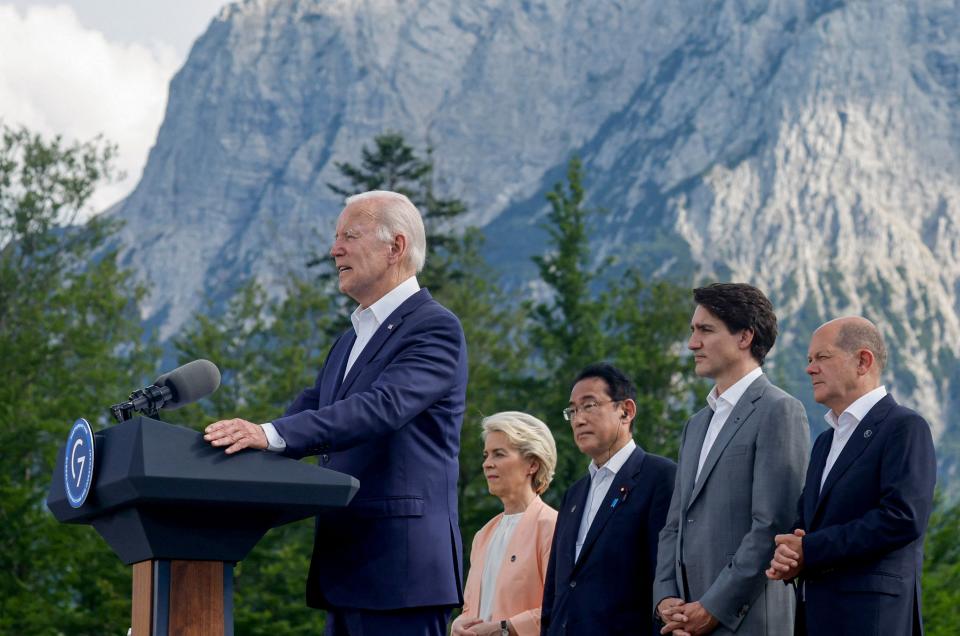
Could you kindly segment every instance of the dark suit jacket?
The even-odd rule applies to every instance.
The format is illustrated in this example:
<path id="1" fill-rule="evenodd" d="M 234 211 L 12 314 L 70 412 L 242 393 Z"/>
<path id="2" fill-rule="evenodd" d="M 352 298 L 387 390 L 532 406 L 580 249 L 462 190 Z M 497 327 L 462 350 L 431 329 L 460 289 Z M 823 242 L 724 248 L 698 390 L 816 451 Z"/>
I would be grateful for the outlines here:
<path id="1" fill-rule="evenodd" d="M 545 635 L 620 635 L 655 634 L 651 603 L 652 585 L 656 564 L 658 535 L 665 522 L 677 466 L 671 460 L 645 452 L 638 446 L 615 477 L 590 527 L 578 561 L 574 562 L 577 536 L 590 484 L 589 475 L 576 482 L 565 494 L 559 513 L 547 570 L 541 619 L 541 633 Z"/>
<path id="2" fill-rule="evenodd" d="M 797 525 L 808 533 L 803 539 L 804 567 L 802 577 L 807 632 L 812 636 L 922 634 L 920 607 L 923 540 L 931 509 L 936 476 L 936 462 L 930 429 L 926 421 L 914 411 L 897 404 L 889 394 L 874 405 L 854 431 L 820 489 L 820 483 L 833 437 L 833 428 L 819 435 L 814 445 L 805 486 L 800 499 Z"/>
<path id="3" fill-rule="evenodd" d="M 462 603 L 462 545 L 458 526 L 457 491 L 459 440 L 465 405 L 467 358 L 462 328 L 456 317 L 431 298 L 423 288 L 394 311 L 374 335 L 341 383 L 343 372 L 356 335 L 351 328 L 333 346 L 313 388 L 304 391 L 282 417 L 272 422 L 287 444 L 285 454 L 294 458 L 320 454 L 320 465 L 358 477 L 361 487 L 349 506 L 317 516 L 315 543 L 307 586 L 307 603 L 313 607 L 385 610 L 419 606 L 458 605 Z"/>

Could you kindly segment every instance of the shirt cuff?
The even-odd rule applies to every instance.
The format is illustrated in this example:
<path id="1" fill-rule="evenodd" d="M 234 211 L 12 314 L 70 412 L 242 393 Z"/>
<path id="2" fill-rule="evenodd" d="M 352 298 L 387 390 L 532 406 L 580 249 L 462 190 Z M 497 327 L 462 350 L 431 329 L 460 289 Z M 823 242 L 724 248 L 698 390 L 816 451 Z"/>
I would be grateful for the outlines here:
<path id="1" fill-rule="evenodd" d="M 272 423 L 266 423 L 261 425 L 268 442 L 268 446 L 267 450 L 271 452 L 283 452 L 286 448 L 286 442 L 280 435 Z"/>

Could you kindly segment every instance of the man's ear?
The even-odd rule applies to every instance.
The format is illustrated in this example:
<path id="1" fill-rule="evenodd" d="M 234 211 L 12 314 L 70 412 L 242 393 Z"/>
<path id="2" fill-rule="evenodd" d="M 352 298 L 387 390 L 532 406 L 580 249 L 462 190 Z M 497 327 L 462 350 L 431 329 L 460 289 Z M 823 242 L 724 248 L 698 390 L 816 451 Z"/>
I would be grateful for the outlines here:
<path id="1" fill-rule="evenodd" d="M 394 236 L 393 240 L 390 244 L 390 252 L 389 259 L 392 264 L 402 262 L 403 260 L 408 246 L 406 237 L 400 233 Z"/>
<path id="2" fill-rule="evenodd" d="M 739 332 L 738 347 L 741 349 L 749 349 L 752 345 L 755 334 L 754 330 L 749 328 L 744 328 Z"/>
<path id="3" fill-rule="evenodd" d="M 875 357 L 872 351 L 868 349 L 860 349 L 857 354 L 857 369 L 858 375 L 864 375 L 870 372 L 875 367 Z"/>

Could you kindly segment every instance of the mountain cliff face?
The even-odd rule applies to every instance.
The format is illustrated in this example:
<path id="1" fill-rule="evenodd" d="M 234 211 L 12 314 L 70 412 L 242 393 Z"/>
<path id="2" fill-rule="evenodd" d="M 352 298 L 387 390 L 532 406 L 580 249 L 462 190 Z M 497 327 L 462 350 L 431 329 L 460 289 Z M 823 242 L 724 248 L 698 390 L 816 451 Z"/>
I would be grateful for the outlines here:
<path id="1" fill-rule="evenodd" d="M 960 6 L 955 1 L 833 0 L 646 1 L 572 0 L 457 2 L 453 0 L 251 0 L 225 8 L 199 40 L 171 86 L 167 115 L 137 190 L 112 212 L 125 220 L 123 257 L 154 284 L 146 315 L 167 337 L 208 300 L 222 298 L 239 282 L 253 275 L 269 285 L 328 247 L 339 202 L 325 184 L 340 181 L 333 161 L 358 161 L 360 146 L 387 129 L 403 132 L 416 147 L 431 146 L 446 191 L 464 197 L 473 212 L 468 222 L 485 226 L 492 256 L 522 286 L 544 208 L 543 192 L 562 177 L 563 164 L 573 151 L 584 159 L 591 205 L 608 210 L 591 234 L 596 256 L 683 280 L 747 280 L 769 291 L 783 324 L 771 371 L 799 396 L 810 399 L 803 372 L 808 335 L 823 318 L 860 312 L 880 322 L 892 351 L 888 387 L 933 421 L 945 475 L 954 472 L 960 432 L 960 179 Z"/>

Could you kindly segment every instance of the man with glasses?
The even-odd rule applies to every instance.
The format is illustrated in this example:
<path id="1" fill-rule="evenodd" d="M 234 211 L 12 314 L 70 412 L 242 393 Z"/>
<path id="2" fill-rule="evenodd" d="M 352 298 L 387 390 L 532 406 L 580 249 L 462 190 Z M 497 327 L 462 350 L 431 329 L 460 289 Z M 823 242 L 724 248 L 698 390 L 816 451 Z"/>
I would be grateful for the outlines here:
<path id="1" fill-rule="evenodd" d="M 559 512 L 546 575 L 541 620 L 542 635 L 576 634 L 654 634 L 651 599 L 658 535 L 666 516 L 677 466 L 671 460 L 644 452 L 632 438 L 632 422 L 636 412 L 636 387 L 621 371 L 609 364 L 594 364 L 583 369 L 575 379 L 568 406 L 562 414 L 570 423 L 577 448 L 591 459 L 587 474 L 566 492 Z"/>
<path id="2" fill-rule="evenodd" d="M 693 352 L 696 375 L 714 380 L 706 405 L 688 421 L 683 431 L 676 484 L 666 524 L 661 533 L 653 600 L 665 634 L 723 634 L 779 636 L 793 634 L 794 599 L 790 590 L 767 579 L 764 573 L 773 554 L 773 536 L 790 530 L 805 471 L 810 437 L 802 403 L 771 384 L 760 369 L 777 336 L 777 320 L 770 302 L 759 289 L 745 284 L 726 283 L 694 289 L 693 296 L 697 305 L 691 320 L 688 348 Z"/>

